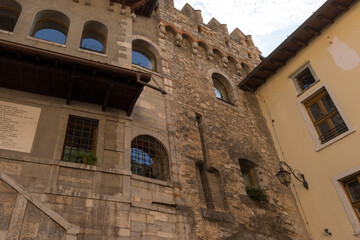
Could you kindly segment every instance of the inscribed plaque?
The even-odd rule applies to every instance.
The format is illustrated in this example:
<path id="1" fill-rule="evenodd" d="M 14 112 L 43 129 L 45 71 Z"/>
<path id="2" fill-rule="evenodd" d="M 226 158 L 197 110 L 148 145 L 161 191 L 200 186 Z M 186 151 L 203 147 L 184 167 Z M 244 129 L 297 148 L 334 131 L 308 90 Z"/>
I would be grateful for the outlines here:
<path id="1" fill-rule="evenodd" d="M 30 153 L 34 139 L 36 130 L 40 115 L 41 108 L 12 103 L 8 102 L 0 101 L 0 149 Z"/>

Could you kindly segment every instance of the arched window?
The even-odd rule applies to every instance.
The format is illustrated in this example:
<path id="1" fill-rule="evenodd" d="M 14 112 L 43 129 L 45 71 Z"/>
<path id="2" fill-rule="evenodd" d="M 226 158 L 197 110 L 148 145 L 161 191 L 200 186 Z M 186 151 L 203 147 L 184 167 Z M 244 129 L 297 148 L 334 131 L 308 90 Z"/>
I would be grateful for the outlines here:
<path id="1" fill-rule="evenodd" d="M 89 21 L 84 24 L 81 43 L 80 47 L 89 50 L 98 52 L 105 53 L 106 43 L 108 31 L 106 26 L 103 24 L 99 22 L 95 21 Z"/>
<path id="2" fill-rule="evenodd" d="M 155 58 L 152 52 L 149 51 L 149 50 L 142 46 L 138 45 L 133 45 L 132 54 L 132 63 L 148 69 L 156 71 L 156 63 Z"/>
<path id="3" fill-rule="evenodd" d="M 240 168 L 245 186 L 248 187 L 258 187 L 258 184 L 257 175 L 255 171 L 256 164 L 246 159 L 239 159 Z"/>
<path id="4" fill-rule="evenodd" d="M 161 143 L 154 138 L 150 136 L 146 135 L 142 135 L 133 139 L 131 146 L 131 169 L 133 174 L 139 175 L 145 177 L 157 179 L 166 181 L 169 177 L 169 162 L 167 153 L 165 149 Z"/>
<path id="5" fill-rule="evenodd" d="M 228 93 L 227 89 L 225 85 L 226 84 L 226 80 L 222 75 L 214 73 L 212 77 L 214 86 L 215 93 L 217 98 L 224 101 L 229 102 L 230 102 L 229 94 Z"/>
<path id="6" fill-rule="evenodd" d="M 249 72 L 249 68 L 247 64 L 243 63 L 241 63 L 241 65 L 247 75 Z"/>
<path id="7" fill-rule="evenodd" d="M 22 10 L 22 8 L 20 4 L 13 0 L 0 0 L 0 29 L 6 31 L 13 32 L 14 29 L 20 14 Z"/>
<path id="8" fill-rule="evenodd" d="M 45 40 L 62 44 L 65 44 L 70 24 L 70 21 L 68 17 L 62 13 L 54 10 L 43 10 L 38 13 L 35 17 L 33 25 L 31 32 L 31 36 L 37 38 Z"/>

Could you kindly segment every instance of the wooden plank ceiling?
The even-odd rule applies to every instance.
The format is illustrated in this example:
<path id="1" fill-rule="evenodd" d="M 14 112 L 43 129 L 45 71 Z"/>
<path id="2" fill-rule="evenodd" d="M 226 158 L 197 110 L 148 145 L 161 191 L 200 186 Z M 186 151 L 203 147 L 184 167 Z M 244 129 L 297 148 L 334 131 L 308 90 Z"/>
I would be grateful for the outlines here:
<path id="1" fill-rule="evenodd" d="M 345 12 L 354 4 L 359 0 L 328 0 L 309 18 L 296 30 L 282 43 L 266 58 L 239 84 L 240 89 L 247 91 L 254 91 L 279 69 L 286 64 L 286 62 L 296 55 L 302 49 L 308 45 L 310 41 L 320 35 L 323 30 L 334 22 L 336 18 Z"/>
<path id="2" fill-rule="evenodd" d="M 13 89 L 28 92 L 65 99 L 63 103 L 70 104 L 74 100 L 100 105 L 102 110 L 105 111 L 107 107 L 115 108 L 123 110 L 130 115 L 136 102 L 142 91 L 144 86 L 151 80 L 151 75 L 106 64 L 75 57 L 28 46 L 2 40 L 0 40 L 0 87 Z"/>

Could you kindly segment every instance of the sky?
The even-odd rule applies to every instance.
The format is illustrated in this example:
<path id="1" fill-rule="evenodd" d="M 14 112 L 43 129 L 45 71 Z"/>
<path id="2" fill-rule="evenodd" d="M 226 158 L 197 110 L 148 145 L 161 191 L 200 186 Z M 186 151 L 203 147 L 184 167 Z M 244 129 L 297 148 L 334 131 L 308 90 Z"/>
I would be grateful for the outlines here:
<path id="1" fill-rule="evenodd" d="M 212 17 L 216 18 L 221 24 L 226 24 L 230 34 L 235 28 L 239 28 L 245 35 L 251 35 L 255 44 L 260 50 L 265 57 L 269 54 L 298 27 L 314 12 L 326 1 L 324 0 L 220 0 L 174 0 L 175 6 L 180 11 L 187 2 L 195 9 L 202 10 L 202 16 L 206 25 Z"/>

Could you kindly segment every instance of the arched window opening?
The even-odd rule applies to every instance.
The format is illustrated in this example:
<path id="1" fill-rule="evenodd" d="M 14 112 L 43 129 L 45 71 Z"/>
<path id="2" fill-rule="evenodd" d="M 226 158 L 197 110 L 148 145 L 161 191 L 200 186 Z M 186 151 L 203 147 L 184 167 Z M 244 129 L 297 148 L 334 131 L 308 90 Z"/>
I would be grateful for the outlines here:
<path id="1" fill-rule="evenodd" d="M 103 24 L 99 22 L 95 21 L 89 21 L 84 24 L 84 28 L 83 30 L 81 43 L 80 47 L 84 49 L 85 49 L 98 52 L 105 53 L 105 49 L 106 45 L 108 31 L 106 26 Z"/>
<path id="2" fill-rule="evenodd" d="M 214 88 L 216 96 L 219 99 L 228 102 L 230 102 L 230 100 L 227 89 L 224 84 L 226 80 L 224 77 L 218 74 L 213 74 L 212 78 L 213 80 Z"/>
<path id="3" fill-rule="evenodd" d="M 19 17 L 22 10 L 22 8 L 20 4 L 15 1 L 11 0 L 0 0 L 0 29 L 6 31 L 13 32 L 14 29 Z"/>
<path id="4" fill-rule="evenodd" d="M 142 135 L 137 137 L 132 141 L 131 146 L 131 167 L 132 173 L 141 176 L 165 181 L 169 179 L 169 162 L 167 153 L 165 149 L 161 143 L 154 138 L 150 136 L 146 135 Z"/>
<path id="5" fill-rule="evenodd" d="M 156 71 L 156 64 L 155 57 L 152 52 L 151 52 L 146 48 L 140 45 L 133 45 L 132 54 L 132 63 L 148 69 L 151 70 Z"/>
<path id="6" fill-rule="evenodd" d="M 38 13 L 35 18 L 31 33 L 31 37 L 32 36 L 36 38 L 45 40 L 62 44 L 65 44 L 70 23 L 69 18 L 65 15 L 57 11 L 51 10 L 43 10 Z"/>
<path id="7" fill-rule="evenodd" d="M 249 72 L 249 68 L 247 64 L 243 63 L 241 63 L 241 65 L 247 75 Z"/>
<path id="8" fill-rule="evenodd" d="M 258 187 L 257 175 L 256 174 L 255 169 L 256 165 L 252 162 L 248 160 L 244 159 L 239 159 L 240 168 L 245 186 L 248 187 Z"/>

